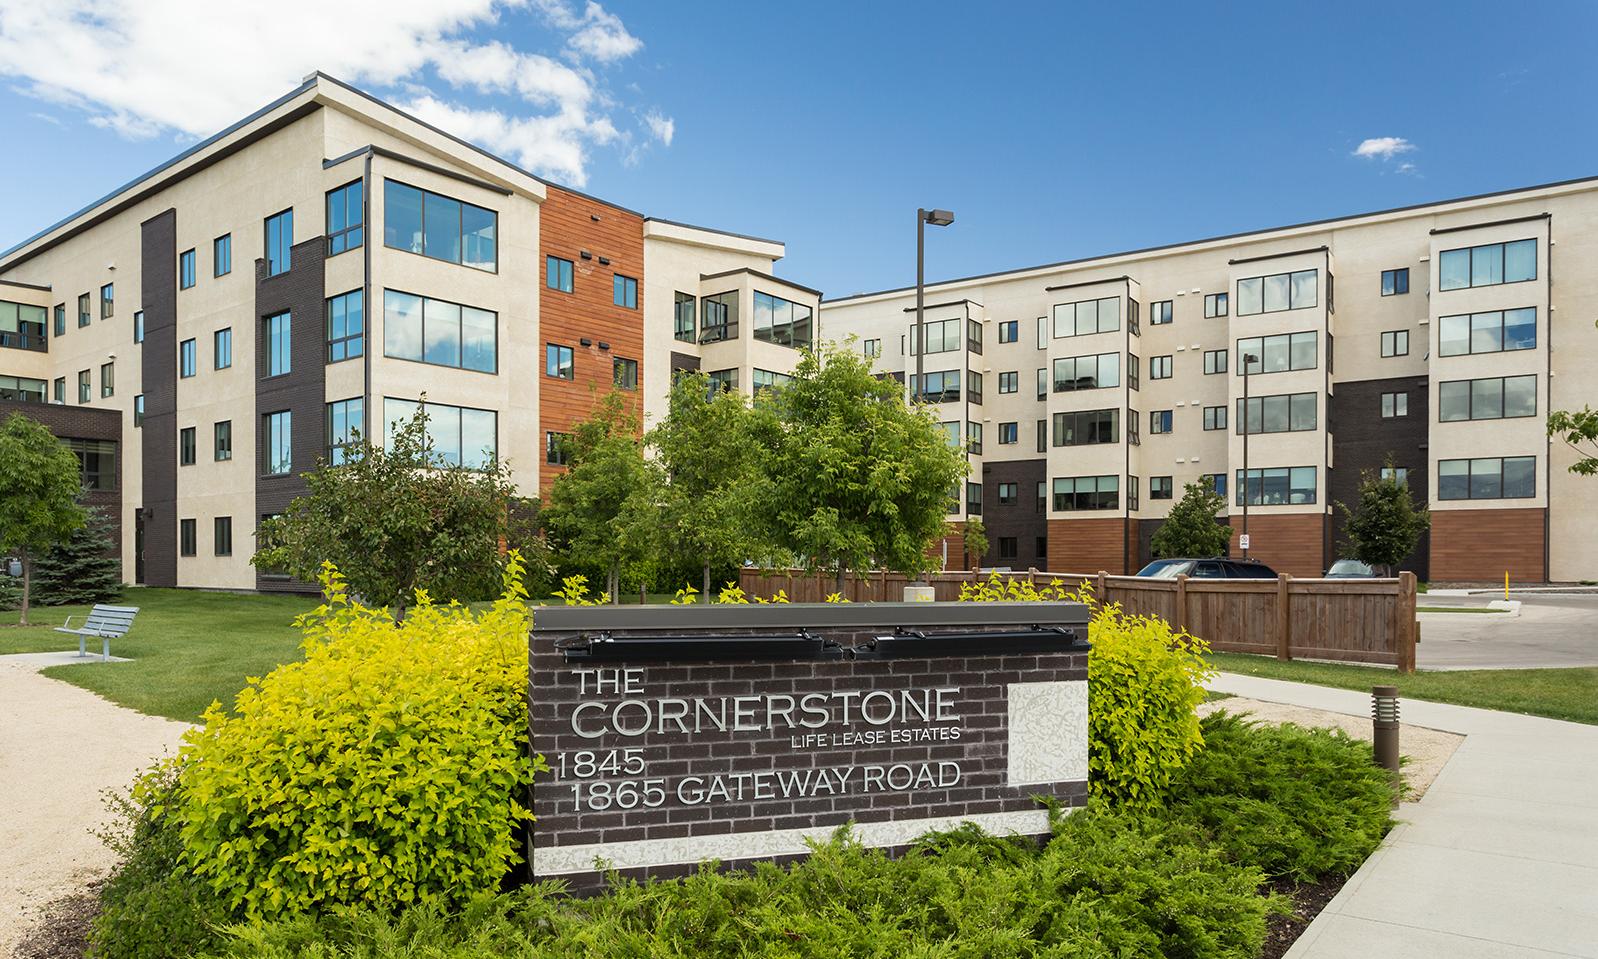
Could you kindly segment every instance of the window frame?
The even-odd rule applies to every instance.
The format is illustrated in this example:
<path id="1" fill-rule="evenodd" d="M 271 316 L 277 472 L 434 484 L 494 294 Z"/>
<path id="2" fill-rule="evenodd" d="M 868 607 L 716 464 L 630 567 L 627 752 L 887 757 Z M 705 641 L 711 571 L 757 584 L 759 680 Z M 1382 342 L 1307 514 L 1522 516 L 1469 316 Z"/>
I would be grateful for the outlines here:
<path id="1" fill-rule="evenodd" d="M 232 516 L 219 516 L 213 518 L 213 552 L 216 557 L 230 557 L 232 553 Z"/>
<path id="2" fill-rule="evenodd" d="M 1410 331 L 1406 329 L 1383 331 L 1381 335 L 1381 358 L 1391 358 L 1409 355 Z M 1401 339 L 1402 349 L 1399 349 Z"/>
<path id="3" fill-rule="evenodd" d="M 231 274 L 232 270 L 231 259 L 231 233 L 227 233 L 213 239 L 213 278 L 218 278 Z"/>
<path id="4" fill-rule="evenodd" d="M 1235 505 L 1242 507 L 1245 495 L 1253 496 L 1248 491 L 1249 484 L 1247 480 L 1258 474 L 1259 484 L 1259 501 L 1250 500 L 1249 507 L 1267 507 L 1317 505 L 1319 496 L 1319 470 L 1314 466 L 1296 466 L 1292 467 L 1265 467 L 1249 468 L 1247 478 L 1241 468 L 1234 470 L 1235 493 Z M 1265 502 L 1267 492 L 1265 484 L 1267 480 L 1277 478 L 1266 474 L 1281 474 L 1280 478 L 1287 484 L 1284 488 L 1286 499 L 1280 502 Z M 1301 478 L 1306 470 L 1311 477 L 1314 485 L 1310 487 L 1309 498 L 1294 500 L 1295 490 L 1302 492 L 1303 486 L 1294 486 L 1295 479 Z"/>
<path id="5" fill-rule="evenodd" d="M 632 310 L 638 310 L 638 278 L 619 273 L 613 273 L 613 305 Z"/>
<path id="6" fill-rule="evenodd" d="M 1381 274 L 1380 287 L 1380 297 L 1401 295 L 1409 294 L 1409 267 L 1402 267 L 1383 270 Z"/>
<path id="7" fill-rule="evenodd" d="M 1437 500 L 1444 501 L 1519 499 L 1537 499 L 1537 457 L 1533 455 L 1509 456 L 1442 459 L 1438 460 L 1437 477 Z M 1531 465 L 1529 473 L 1531 484 L 1530 493 L 1504 496 L 1504 465 L 1511 461 L 1518 462 L 1529 461 Z M 1498 495 L 1477 495 L 1475 480 L 1477 463 L 1497 462 L 1497 481 Z M 1452 464 L 1466 463 L 1464 495 L 1445 495 L 1444 476 L 1454 476 L 1447 471 Z"/>
<path id="8" fill-rule="evenodd" d="M 325 313 L 325 331 L 326 343 L 325 362 L 331 364 L 364 357 L 366 327 L 365 318 L 364 287 L 326 298 Z M 354 297 L 359 306 L 356 312 L 358 332 L 350 333 L 350 299 Z M 343 305 L 343 334 L 338 336 L 335 322 L 335 304 Z M 496 354 L 497 350 L 497 326 L 496 322 Z M 425 338 L 425 319 L 424 315 L 424 342 Z"/>
<path id="9" fill-rule="evenodd" d="M 294 230 L 293 215 L 293 208 L 291 207 L 268 216 L 263 219 L 263 260 L 265 261 L 267 278 L 278 276 L 288 272 L 292 269 L 292 251 Z M 276 230 L 276 243 L 274 244 L 274 226 Z"/>
<path id="10" fill-rule="evenodd" d="M 178 267 L 180 291 L 194 288 L 197 284 L 197 253 L 195 248 L 191 248 L 179 254 Z"/>
<path id="11" fill-rule="evenodd" d="M 998 343 L 1003 344 L 1016 342 L 1018 338 L 1018 334 L 1019 320 L 1011 320 L 1009 321 L 1003 321 L 998 324 Z"/>
<path id="12" fill-rule="evenodd" d="M 293 371 L 292 354 L 292 310 L 282 310 L 262 318 L 262 355 L 264 359 L 262 379 L 268 379 L 288 375 Z M 278 321 L 282 321 L 280 330 Z"/>
<path id="13" fill-rule="evenodd" d="M 365 179 L 356 179 L 325 192 L 327 258 L 364 247 Z M 334 199 L 341 194 L 344 226 L 335 230 Z M 352 189 L 360 193 L 353 212 L 359 218 L 351 222 L 349 194 Z"/>
<path id="14" fill-rule="evenodd" d="M 1250 376 L 1269 375 L 1284 372 L 1300 372 L 1319 368 L 1320 353 L 1319 330 L 1303 330 L 1291 332 L 1238 338 L 1233 343 L 1240 361 L 1235 370 L 1235 375 L 1242 376 L 1246 373 Z M 1313 364 L 1306 366 L 1295 366 L 1293 358 L 1293 340 L 1297 337 L 1311 337 L 1315 345 L 1315 358 Z M 1267 342 L 1285 340 L 1288 365 L 1278 369 L 1264 369 L 1267 357 L 1266 348 Z M 1247 364 L 1241 361 L 1246 352 L 1242 344 L 1246 342 L 1259 342 L 1259 347 L 1257 369 L 1246 369 Z"/>
<path id="15" fill-rule="evenodd" d="M 546 254 L 545 275 L 545 289 L 567 294 L 575 294 L 575 268 L 574 261 L 551 254 Z M 555 283 L 550 282 L 552 275 Z"/>
<path id="16" fill-rule="evenodd" d="M 213 370 L 223 370 L 232 368 L 232 327 L 226 327 L 213 331 Z"/>
<path id="17" fill-rule="evenodd" d="M 487 273 L 498 274 L 500 244 L 499 211 L 385 176 L 384 181 L 384 247 L 442 262 L 446 262 Z M 456 215 L 458 244 L 457 258 L 436 256 L 427 252 L 427 213 L 429 196 L 458 206 Z M 418 218 L 420 249 L 413 249 L 411 245 L 400 245 L 390 242 L 390 228 L 394 221 L 389 215 L 388 206 L 392 192 L 392 185 L 413 191 L 419 195 Z M 468 261 L 466 254 L 468 233 L 465 228 L 467 207 L 493 215 L 494 260 L 490 266 L 484 266 Z"/>
<path id="18" fill-rule="evenodd" d="M 1204 310 L 1204 315 L 1206 319 L 1229 317 L 1229 290 L 1205 295 Z"/>
<path id="19" fill-rule="evenodd" d="M 575 350 L 571 347 L 546 341 L 546 353 L 545 376 L 551 378 L 571 382 L 575 382 Z M 555 372 L 551 372 L 551 362 L 553 358 Z M 566 371 L 564 375 L 560 372 L 563 366 Z M 560 362 L 563 357 L 565 362 Z"/>
<path id="20" fill-rule="evenodd" d="M 1239 296 L 1239 308 L 1235 314 L 1239 317 L 1317 308 L 1321 305 L 1319 275 L 1321 270 L 1316 268 L 1305 269 L 1238 279 L 1236 285 Z M 1287 306 L 1267 307 L 1268 281 L 1285 278 Z M 1315 289 L 1312 302 L 1300 304 L 1295 303 L 1297 296 L 1297 278 L 1306 274 L 1315 276 Z M 1259 283 L 1259 299 L 1260 309 L 1254 310 L 1245 309 L 1244 284 Z"/>
<path id="21" fill-rule="evenodd" d="M 1171 325 L 1174 321 L 1174 301 L 1168 299 L 1150 302 L 1149 322 L 1150 326 L 1163 325 Z"/>
<path id="22" fill-rule="evenodd" d="M 493 376 L 499 373 L 500 339 L 500 314 L 496 311 L 386 286 L 384 290 L 384 332 L 383 357 Z M 404 330 L 403 324 L 390 321 L 389 312 L 392 297 L 406 297 L 416 300 L 418 328 L 416 332 L 419 355 L 406 355 L 391 351 L 391 345 L 398 342 L 389 332 Z M 467 364 L 468 350 L 468 311 L 491 318 L 494 330 L 491 369 Z M 446 331 L 453 322 L 456 363 L 442 362 L 429 358 L 431 345 L 428 330 L 430 322 L 442 323 Z"/>
<path id="23" fill-rule="evenodd" d="M 197 427 L 193 426 L 179 428 L 179 467 L 197 465 Z"/>
<path id="24" fill-rule="evenodd" d="M 226 462 L 232 460 L 232 445 L 231 420 L 213 421 L 213 462 Z"/>
<path id="25" fill-rule="evenodd" d="M 326 463 L 334 467 L 347 463 L 347 451 L 353 446 L 358 446 L 364 441 L 365 419 L 364 395 L 326 402 L 324 406 L 324 422 L 323 453 Z M 355 439 L 349 435 L 352 428 L 360 432 Z M 343 429 L 338 428 L 342 421 Z"/>
<path id="26" fill-rule="evenodd" d="M 190 338 L 179 342 L 179 378 L 194 378 L 197 374 L 197 338 Z"/>
<path id="27" fill-rule="evenodd" d="M 1320 416 L 1318 394 L 1314 391 L 1300 391 L 1295 393 L 1252 395 L 1246 399 L 1250 408 L 1257 404 L 1261 411 L 1259 419 L 1260 429 L 1248 431 L 1248 435 L 1265 435 L 1298 432 L 1313 432 L 1319 428 Z M 1293 426 L 1295 399 L 1301 400 L 1305 397 L 1311 397 L 1310 406 L 1314 414 L 1314 420 L 1308 425 Z M 1233 412 L 1236 435 L 1242 436 L 1250 421 L 1249 409 L 1244 406 L 1244 398 L 1240 396 L 1235 399 L 1236 406 Z M 1271 419 L 1267 416 L 1266 401 L 1281 401 L 1285 408 L 1279 415 L 1287 424 L 1287 429 L 1266 429 Z"/>
<path id="28" fill-rule="evenodd" d="M 1538 417 L 1538 392 L 1539 388 L 1538 375 L 1534 373 L 1438 381 L 1438 423 L 1469 422 Z M 1530 412 L 1506 415 L 1509 381 L 1527 381 L 1531 381 L 1532 408 Z M 1476 383 L 1498 383 L 1497 415 L 1477 415 L 1476 403 L 1477 395 Z M 1450 387 L 1456 388 L 1464 384 L 1466 417 L 1455 416 L 1445 417 L 1445 392 L 1451 392 Z"/>
<path id="29" fill-rule="evenodd" d="M 1455 248 L 1439 251 L 1438 257 L 1437 288 L 1440 293 L 1525 282 L 1537 281 L 1542 265 L 1539 237 L 1532 237 Z M 1533 256 L 1531 275 L 1514 280 L 1506 279 L 1509 247 L 1530 243 Z M 1499 280 L 1476 283 L 1476 263 L 1478 251 L 1492 251 L 1495 247 Z M 1467 283 L 1450 285 L 1445 280 L 1444 269 L 1451 255 L 1464 253 L 1468 279 Z M 1482 252 L 1483 259 L 1495 256 L 1490 252 Z"/>

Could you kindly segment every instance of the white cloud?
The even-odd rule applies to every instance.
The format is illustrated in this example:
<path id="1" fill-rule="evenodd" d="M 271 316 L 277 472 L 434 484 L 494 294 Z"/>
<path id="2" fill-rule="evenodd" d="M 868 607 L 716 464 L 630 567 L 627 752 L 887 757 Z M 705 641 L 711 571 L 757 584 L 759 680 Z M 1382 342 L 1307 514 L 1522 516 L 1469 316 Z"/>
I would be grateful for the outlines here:
<path id="1" fill-rule="evenodd" d="M 432 123 L 549 176 L 583 185 L 591 148 L 617 141 L 603 76 L 585 63 L 611 65 L 643 48 L 617 17 L 592 1 L 579 10 L 562 0 L 279 0 L 271 4 L 237 3 L 196 4 L 181 0 L 0 0 L 0 74 L 29 96 L 85 115 L 89 123 L 133 139 L 173 133 L 186 140 L 211 134 L 286 92 L 316 69 L 366 87 L 401 91 L 404 105 Z M 534 4 L 555 29 L 566 61 L 474 33 L 500 25 L 501 15 Z M 495 98 L 492 107 L 471 103 L 468 94 Z"/>
<path id="2" fill-rule="evenodd" d="M 1379 158 L 1385 160 L 1391 159 L 1400 154 L 1413 151 L 1417 148 L 1404 138 L 1396 137 L 1365 138 L 1353 151 L 1353 156 L 1365 158 Z"/>
<path id="3" fill-rule="evenodd" d="M 652 109 L 643 116 L 644 123 L 655 138 L 665 146 L 670 146 L 675 135 L 675 124 L 673 119 L 665 116 Z"/>

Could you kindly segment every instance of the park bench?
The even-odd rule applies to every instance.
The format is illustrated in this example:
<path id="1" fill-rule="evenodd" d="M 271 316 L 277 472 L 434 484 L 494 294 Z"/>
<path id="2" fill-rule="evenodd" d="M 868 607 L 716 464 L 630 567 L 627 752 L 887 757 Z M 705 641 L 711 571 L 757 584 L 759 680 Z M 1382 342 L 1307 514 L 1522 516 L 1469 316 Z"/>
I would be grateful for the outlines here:
<path id="1" fill-rule="evenodd" d="M 109 661 L 109 643 L 112 638 L 120 638 L 128 632 L 139 609 L 134 607 L 103 605 L 97 604 L 90 611 L 82 627 L 72 628 L 70 615 L 62 627 L 56 627 L 55 631 L 78 635 L 80 646 L 79 656 L 86 656 L 86 640 L 91 637 L 102 638 L 102 659 Z"/>

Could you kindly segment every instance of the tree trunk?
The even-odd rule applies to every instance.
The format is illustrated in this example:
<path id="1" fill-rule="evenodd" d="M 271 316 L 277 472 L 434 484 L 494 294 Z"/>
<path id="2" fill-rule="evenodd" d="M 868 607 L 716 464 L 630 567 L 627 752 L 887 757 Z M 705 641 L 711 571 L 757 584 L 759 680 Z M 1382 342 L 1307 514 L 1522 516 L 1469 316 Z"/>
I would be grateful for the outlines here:
<path id="1" fill-rule="evenodd" d="M 844 590 L 847 571 L 846 565 L 840 562 L 837 568 L 835 583 L 835 591 L 842 597 Z"/>
<path id="2" fill-rule="evenodd" d="M 703 585 L 702 596 L 702 602 L 709 603 L 711 598 L 711 567 L 708 561 L 703 564 L 702 573 L 702 581 Z"/>
<path id="3" fill-rule="evenodd" d="M 29 626 L 29 615 L 31 599 L 31 574 L 32 562 L 29 553 L 25 550 L 20 552 L 23 584 L 20 612 L 19 625 L 24 626 Z"/>
<path id="4" fill-rule="evenodd" d="M 613 565 L 610 571 L 608 585 L 609 601 L 611 605 L 619 605 L 619 563 Z"/>

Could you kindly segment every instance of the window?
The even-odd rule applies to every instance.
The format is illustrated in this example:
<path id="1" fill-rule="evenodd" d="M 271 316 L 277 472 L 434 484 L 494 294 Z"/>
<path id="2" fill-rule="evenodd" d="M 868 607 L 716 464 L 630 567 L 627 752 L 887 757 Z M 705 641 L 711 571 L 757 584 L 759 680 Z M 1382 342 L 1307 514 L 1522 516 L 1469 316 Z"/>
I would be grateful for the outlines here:
<path id="1" fill-rule="evenodd" d="M 1203 408 L 1203 429 L 1208 431 L 1227 429 L 1227 406 L 1208 406 Z"/>
<path id="2" fill-rule="evenodd" d="M 1038 481 L 1037 486 L 1037 493 L 1036 512 L 1041 513 L 1047 513 L 1049 508 L 1049 485 L 1047 481 Z"/>
<path id="3" fill-rule="evenodd" d="M 1409 331 L 1404 330 L 1390 331 L 1381 333 L 1381 356 L 1385 358 L 1408 355 L 1409 351 Z"/>
<path id="4" fill-rule="evenodd" d="M 488 373 L 497 372 L 497 313 L 491 311 L 394 290 L 384 290 L 385 323 L 384 356 Z"/>
<path id="5" fill-rule="evenodd" d="M 220 277 L 231 273 L 231 234 L 226 234 L 213 240 L 213 277 Z"/>
<path id="6" fill-rule="evenodd" d="M 1295 370 L 1314 369 L 1317 364 L 1317 334 L 1313 331 L 1241 339 L 1236 342 L 1239 359 L 1239 375 L 1267 373 Z M 1244 356 L 1254 355 L 1255 361 L 1244 368 Z"/>
<path id="7" fill-rule="evenodd" d="M 1114 510 L 1119 508 L 1119 477 L 1114 475 L 1055 478 L 1053 482 L 1054 511 L 1064 511 Z"/>
<path id="8" fill-rule="evenodd" d="M 768 390 L 779 389 L 789 384 L 793 380 L 791 375 L 755 368 L 753 372 L 753 389 L 756 395 Z"/>
<path id="9" fill-rule="evenodd" d="M 1149 481 L 1149 499 L 1154 500 L 1168 500 L 1173 498 L 1174 485 L 1173 476 L 1150 476 Z"/>
<path id="10" fill-rule="evenodd" d="M 293 466 L 291 439 L 291 411 L 281 411 L 267 414 L 263 418 L 263 461 L 262 466 L 263 472 L 269 475 L 281 475 L 291 473 Z"/>
<path id="11" fill-rule="evenodd" d="M 1048 348 L 1050 337 L 1050 327 L 1048 316 L 1041 316 L 1037 318 L 1037 349 L 1044 350 Z"/>
<path id="12" fill-rule="evenodd" d="M 702 303 L 701 331 L 699 342 L 705 344 L 734 339 L 738 337 L 738 309 L 739 295 L 738 291 L 729 291 L 724 293 L 704 297 Z"/>
<path id="13" fill-rule="evenodd" d="M 114 396 L 114 385 L 115 377 L 114 362 L 108 362 L 100 365 L 100 398 L 108 398 Z"/>
<path id="14" fill-rule="evenodd" d="M 1140 445 L 1139 422 L 1139 413 L 1135 410 L 1128 408 L 1126 411 L 1126 423 L 1127 443 L 1132 446 Z"/>
<path id="15" fill-rule="evenodd" d="M 264 322 L 267 360 L 265 376 L 270 377 L 291 373 L 291 316 L 289 312 L 283 312 L 267 317 Z"/>
<path id="16" fill-rule="evenodd" d="M 1161 356 L 1151 356 L 1150 361 L 1150 380 L 1171 378 L 1172 374 L 1173 358 L 1170 354 Z"/>
<path id="17" fill-rule="evenodd" d="M 980 355 L 983 351 L 984 331 L 980 322 L 973 319 L 968 319 L 966 324 L 967 338 L 967 348 L 970 352 Z"/>
<path id="18" fill-rule="evenodd" d="M 78 327 L 81 328 L 89 326 L 91 322 L 90 305 L 90 293 L 84 293 L 79 295 L 78 300 Z"/>
<path id="19" fill-rule="evenodd" d="M 1208 375 L 1226 373 L 1228 365 L 1228 350 L 1213 350 L 1203 353 L 1204 374 Z"/>
<path id="20" fill-rule="evenodd" d="M 427 434 L 436 456 L 443 464 L 474 469 L 482 468 L 497 460 L 497 413 L 492 410 L 475 409 L 428 402 L 425 409 L 428 415 Z M 384 420 L 391 435 L 396 423 L 414 418 L 420 404 L 414 401 L 391 398 L 384 398 Z"/>
<path id="21" fill-rule="evenodd" d="M 1210 481 L 1211 487 L 1216 493 L 1224 497 L 1227 489 L 1227 475 L 1225 473 L 1203 474 Z"/>
<path id="22" fill-rule="evenodd" d="M 546 344 L 546 375 L 551 377 L 568 380 L 574 380 L 574 364 L 572 348 L 555 344 Z"/>
<path id="23" fill-rule="evenodd" d="M 180 466 L 195 465 L 197 456 L 197 444 L 196 427 L 185 427 L 180 430 L 180 441 L 179 445 L 180 461 Z"/>
<path id="24" fill-rule="evenodd" d="M 265 255 L 268 277 L 279 275 L 291 269 L 291 251 L 293 243 L 293 210 L 289 209 L 269 217 L 265 221 Z"/>
<path id="25" fill-rule="evenodd" d="M 1409 293 L 1409 268 L 1399 268 L 1398 269 L 1384 270 L 1381 275 L 1381 296 L 1403 295 Z"/>
<path id="26" fill-rule="evenodd" d="M 1439 317 L 1438 350 L 1440 357 L 1532 349 L 1536 348 L 1536 308 L 1527 308 Z"/>
<path id="27" fill-rule="evenodd" d="M 637 309 L 637 279 L 619 274 L 615 274 L 613 278 L 613 304 L 629 309 Z"/>
<path id="28" fill-rule="evenodd" d="M 925 374 L 925 388 L 920 390 L 917 376 L 913 374 L 909 377 L 911 397 L 925 403 L 935 403 L 956 402 L 960 400 L 960 370 L 949 370 L 946 371 L 929 372 Z"/>
<path id="29" fill-rule="evenodd" d="M 232 347 L 231 328 L 214 331 L 213 343 L 214 369 L 220 370 L 230 368 L 232 364 Z"/>
<path id="30" fill-rule="evenodd" d="M 550 255 L 546 255 L 546 288 L 566 293 L 572 293 L 574 289 L 574 266 L 573 261 Z M 678 293 L 679 298 L 685 295 Z"/>
<path id="31" fill-rule="evenodd" d="M 117 445 L 115 441 L 67 438 L 62 441 L 78 458 L 83 485 L 87 490 L 108 491 L 116 490 L 116 459 Z"/>
<path id="32" fill-rule="evenodd" d="M 674 339 L 690 343 L 696 342 L 696 296 L 676 290 L 674 306 Z"/>
<path id="33" fill-rule="evenodd" d="M 191 518 L 180 519 L 180 555 L 184 557 L 194 557 L 197 553 L 196 534 L 196 520 Z"/>
<path id="34" fill-rule="evenodd" d="M 1443 500 L 1529 498 L 1536 496 L 1536 458 L 1532 456 L 1439 460 L 1438 465 L 1438 499 Z"/>
<path id="35" fill-rule="evenodd" d="M 64 336 L 66 331 L 66 308 L 64 303 L 55 305 L 53 313 L 53 332 L 54 336 L 59 337 Z M 136 318 L 140 316 L 140 314 L 136 314 Z"/>
<path id="36" fill-rule="evenodd" d="M 92 393 L 91 380 L 91 375 L 89 370 L 83 370 L 78 372 L 78 404 L 86 404 L 90 402 Z"/>
<path id="37" fill-rule="evenodd" d="M 145 319 L 144 310 L 134 312 L 133 321 L 133 339 L 136 344 L 144 342 L 145 336 Z"/>
<path id="38" fill-rule="evenodd" d="M 1156 410 L 1150 412 L 1150 434 L 1170 434 L 1173 429 L 1173 410 Z"/>
<path id="39" fill-rule="evenodd" d="M 567 448 L 568 434 L 546 431 L 546 462 L 551 465 L 559 465 L 563 466 L 567 464 Z"/>
<path id="40" fill-rule="evenodd" d="M 1053 337 L 1058 338 L 1116 331 L 1120 328 L 1120 301 L 1117 296 L 1101 299 L 1054 305 L 1053 310 Z"/>
<path id="41" fill-rule="evenodd" d="M 1128 381 L 1127 385 L 1130 390 L 1139 390 L 1138 374 L 1139 366 L 1139 361 L 1137 355 L 1128 353 L 1127 355 L 1128 359 L 1127 369 L 1128 375 Z"/>
<path id="42" fill-rule="evenodd" d="M 1537 278 L 1537 243 L 1533 238 L 1505 243 L 1499 243 L 1442 251 L 1439 260 L 1439 290 L 1443 291 L 1533 280 Z"/>
<path id="43" fill-rule="evenodd" d="M 61 404 L 65 404 L 65 390 L 66 378 L 63 376 L 55 379 L 53 383 L 53 394 L 54 402 Z"/>
<path id="44" fill-rule="evenodd" d="M 1229 294 L 1225 292 L 1211 294 L 1206 294 L 1204 302 L 1204 318 L 1215 318 L 1228 316 L 1229 310 Z"/>
<path id="45" fill-rule="evenodd" d="M 45 401 L 47 384 L 44 379 L 0 375 L 0 399 L 27 402 L 41 403 Z M 64 389 L 64 381 L 60 381 Z"/>
<path id="46" fill-rule="evenodd" d="M 1238 316 L 1242 316 L 1313 307 L 1317 305 L 1318 270 L 1306 270 L 1238 280 L 1237 289 L 1239 300 Z"/>
<path id="47" fill-rule="evenodd" d="M 999 437 L 998 441 L 1000 445 L 1013 445 L 1018 443 L 1018 422 L 1003 422 L 999 424 Z"/>
<path id="48" fill-rule="evenodd" d="M 490 272 L 497 271 L 497 212 L 391 180 L 384 180 L 384 240 L 385 246 Z"/>
<path id="49" fill-rule="evenodd" d="M 982 493 L 982 487 L 980 483 L 966 482 L 966 512 L 970 515 L 980 516 L 983 512 Z"/>
<path id="50" fill-rule="evenodd" d="M 1150 307 L 1150 325 L 1167 325 L 1173 323 L 1174 311 L 1173 301 L 1169 300 L 1151 302 Z"/>
<path id="51" fill-rule="evenodd" d="M 863 341 L 862 348 L 863 355 L 867 358 L 875 358 L 881 355 L 881 339 L 867 339 Z"/>
<path id="52" fill-rule="evenodd" d="M 327 192 L 327 223 L 328 255 L 332 256 L 364 245 L 364 186 L 362 181 L 357 180 Z"/>
<path id="53" fill-rule="evenodd" d="M 809 348 L 812 344 L 814 333 L 813 312 L 811 307 L 768 294 L 756 291 L 753 295 L 754 313 L 754 337 L 758 340 L 801 349 Z"/>
<path id="54" fill-rule="evenodd" d="M 960 429 L 960 425 L 959 421 L 948 421 L 939 424 L 945 435 L 945 441 L 949 447 L 957 449 L 961 447 Z"/>
<path id="55" fill-rule="evenodd" d="M 999 394 L 1010 394 L 1018 392 L 1018 372 L 1012 371 L 1007 372 L 1001 372 L 999 376 Z"/>
<path id="56" fill-rule="evenodd" d="M 1036 398 L 1043 401 L 1049 393 L 1049 370 L 1046 368 L 1038 368 L 1036 378 Z"/>
<path id="57" fill-rule="evenodd" d="M 100 287 L 100 319 L 111 318 L 114 314 L 114 284 L 105 284 Z"/>
<path id="58" fill-rule="evenodd" d="M 1440 422 L 1510 418 L 1535 416 L 1537 411 L 1537 375 L 1450 381 L 1439 383 L 1438 404 Z"/>
<path id="59" fill-rule="evenodd" d="M 1393 480 L 1399 484 L 1407 486 L 1409 469 L 1402 467 L 1387 467 L 1385 466 L 1380 468 L 1380 479 L 1384 481 Z"/>
<path id="60" fill-rule="evenodd" d="M 325 446 L 327 461 L 330 465 L 341 465 L 349 460 L 351 447 L 360 442 L 360 437 L 364 430 L 364 399 L 359 397 L 326 403 L 325 424 Z"/>
<path id="61" fill-rule="evenodd" d="M 1119 424 L 1119 409 L 1114 409 L 1065 412 L 1053 414 L 1053 445 L 1057 447 L 1109 444 L 1118 442 Z"/>
<path id="62" fill-rule="evenodd" d="M 1242 397 L 1237 399 L 1238 435 L 1245 431 L 1252 434 L 1308 431 L 1317 429 L 1317 401 L 1315 392 L 1248 397 L 1246 416 Z"/>
<path id="63" fill-rule="evenodd" d="M 1305 505 L 1317 503 L 1316 467 L 1248 469 L 1246 486 L 1249 505 L 1258 506 L 1285 505 Z M 1243 470 L 1237 470 L 1236 504 L 1243 505 L 1245 493 L 1245 476 Z"/>
<path id="64" fill-rule="evenodd" d="M 337 362 L 360 357 L 364 354 L 364 292 L 359 289 L 327 299 L 327 324 L 328 362 Z"/>
<path id="65" fill-rule="evenodd" d="M 1120 385 L 1120 354 L 1116 353 L 1103 354 L 1055 359 L 1053 365 L 1054 393 L 1115 387 Z"/>
<path id="66" fill-rule="evenodd" d="M 231 420 L 214 422 L 213 429 L 213 461 L 231 461 L 232 455 Z"/>
<path id="67" fill-rule="evenodd" d="M 707 375 L 710 391 L 712 395 L 717 392 L 734 392 L 738 390 L 738 371 L 736 367 L 727 369 L 710 371 Z"/>
<path id="68" fill-rule="evenodd" d="M 924 337 L 926 346 L 925 353 L 932 354 L 959 350 L 964 345 L 960 338 L 960 319 L 951 319 L 939 321 L 929 321 L 922 324 L 923 337 L 916 337 L 914 327 L 911 331 L 910 355 L 915 355 L 920 352 L 920 343 Z"/>
<path id="69" fill-rule="evenodd" d="M 189 249 L 179 255 L 179 283 L 180 289 L 186 289 L 193 288 L 197 282 L 197 257 L 195 249 Z"/>
<path id="70" fill-rule="evenodd" d="M 638 361 L 619 357 L 613 357 L 613 385 L 620 389 L 632 391 L 638 389 Z"/>
<path id="71" fill-rule="evenodd" d="M 1012 320 L 999 323 L 999 344 L 1009 343 L 1016 342 L 1018 335 L 1018 321 Z"/>
<path id="72" fill-rule="evenodd" d="M 195 376 L 197 371 L 197 351 L 196 340 L 190 339 L 180 342 L 180 378 L 190 378 Z"/>
<path id="73" fill-rule="evenodd" d="M 139 394 L 134 397 L 133 410 L 133 419 L 135 428 L 142 427 L 143 423 L 145 409 L 144 394 Z M 55 381 L 59 384 L 64 383 L 64 379 Z"/>
<path id="74" fill-rule="evenodd" d="M 232 517 L 215 517 L 214 522 L 214 556 L 232 556 Z"/>
<path id="75" fill-rule="evenodd" d="M 999 559 L 1016 559 L 1018 556 L 1018 551 L 1017 538 L 1012 536 L 1008 537 L 997 537 L 997 555 Z"/>
<path id="76" fill-rule="evenodd" d="M 981 455 L 983 448 L 983 424 L 978 422 L 967 422 L 967 443 L 966 448 L 969 453 Z"/>
<path id="77" fill-rule="evenodd" d="M 1380 397 L 1380 414 L 1382 418 L 1408 417 L 1408 392 L 1383 392 Z"/>
<path id="78" fill-rule="evenodd" d="M 968 401 L 975 404 L 981 404 L 983 397 L 983 380 L 981 374 L 973 370 L 968 370 L 967 397 Z"/>

